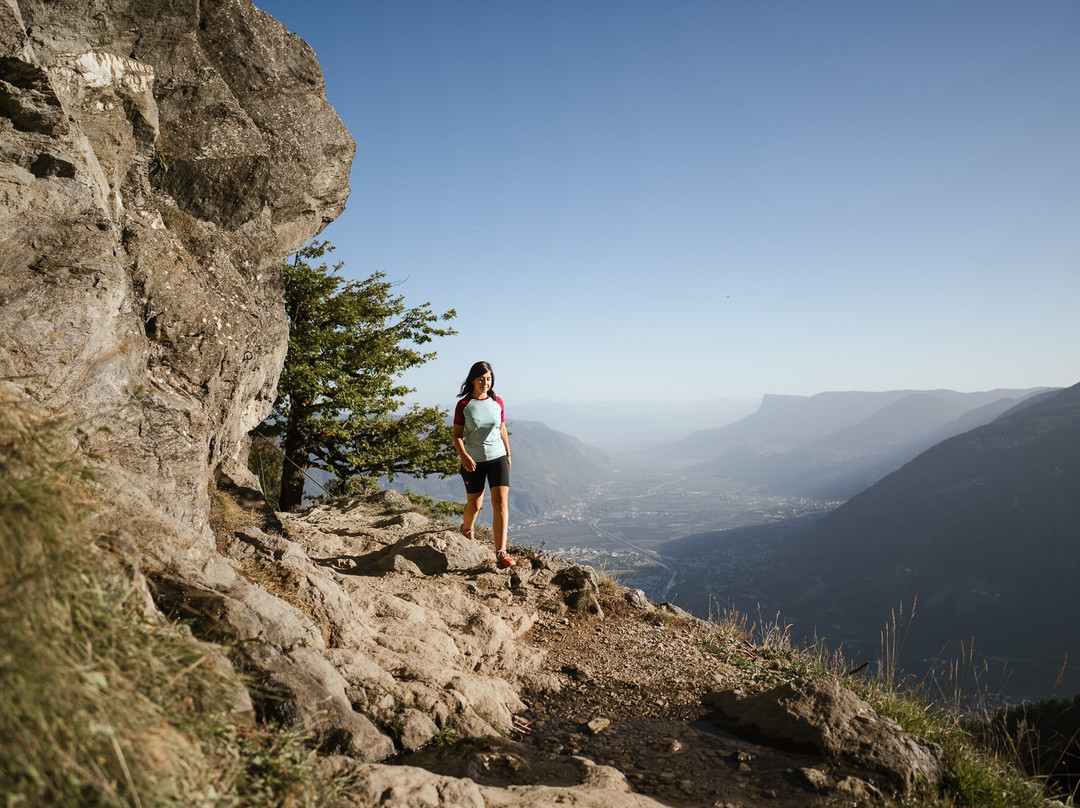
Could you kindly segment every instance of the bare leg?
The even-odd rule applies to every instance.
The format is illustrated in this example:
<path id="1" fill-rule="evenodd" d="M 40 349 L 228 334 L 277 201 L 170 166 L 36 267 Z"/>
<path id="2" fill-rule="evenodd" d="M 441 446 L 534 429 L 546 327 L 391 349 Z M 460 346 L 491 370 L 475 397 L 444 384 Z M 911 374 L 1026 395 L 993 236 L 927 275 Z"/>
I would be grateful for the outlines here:
<path id="1" fill-rule="evenodd" d="M 490 489 L 491 493 L 492 507 L 493 512 L 492 523 L 494 538 L 494 546 L 497 553 L 505 550 L 507 545 L 508 525 L 508 486 L 497 486 Z"/>
<path id="2" fill-rule="evenodd" d="M 469 533 L 473 530 L 477 516 L 483 505 L 484 491 L 475 494 L 467 493 L 467 501 L 463 513 L 463 533 Z"/>

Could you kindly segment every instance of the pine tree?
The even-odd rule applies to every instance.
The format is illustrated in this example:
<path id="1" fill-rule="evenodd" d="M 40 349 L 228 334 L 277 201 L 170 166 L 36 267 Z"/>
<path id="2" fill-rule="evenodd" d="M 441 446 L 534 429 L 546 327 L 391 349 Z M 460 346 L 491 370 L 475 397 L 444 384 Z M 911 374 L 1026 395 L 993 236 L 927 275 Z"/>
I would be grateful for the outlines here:
<path id="1" fill-rule="evenodd" d="M 414 391 L 398 381 L 404 371 L 434 359 L 437 354 L 419 350 L 432 339 L 457 333 L 441 325 L 457 316 L 453 309 L 437 316 L 427 303 L 409 309 L 380 271 L 361 281 L 347 281 L 338 274 L 342 266 L 312 265 L 334 249 L 328 242 L 312 242 L 284 266 L 285 301 L 290 327 L 289 348 L 272 413 L 260 428 L 261 434 L 279 437 L 284 455 L 279 504 L 281 511 L 296 509 L 302 501 L 306 472 L 312 467 L 329 471 L 340 481 L 357 480 L 372 482 L 382 476 L 448 474 L 457 468 L 458 459 L 452 448 L 447 412 L 441 408 L 413 406 L 403 411 L 403 397 Z"/>

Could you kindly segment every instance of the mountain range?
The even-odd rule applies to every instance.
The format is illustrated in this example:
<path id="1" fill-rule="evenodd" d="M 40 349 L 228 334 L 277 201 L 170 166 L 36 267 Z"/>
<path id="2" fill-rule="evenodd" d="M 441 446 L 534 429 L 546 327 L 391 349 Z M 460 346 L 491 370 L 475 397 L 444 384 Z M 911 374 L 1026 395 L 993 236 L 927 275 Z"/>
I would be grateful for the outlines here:
<path id="1" fill-rule="evenodd" d="M 758 406 L 758 400 L 723 399 L 708 401 L 662 402 L 625 401 L 595 402 L 560 402 L 548 400 L 537 400 L 514 406 L 513 417 L 531 421 L 538 421 L 609 453 L 628 453 L 641 451 L 681 439 L 693 431 L 717 428 L 734 422 L 754 412 Z"/>
<path id="2" fill-rule="evenodd" d="M 551 516 L 564 512 L 586 494 L 590 486 L 610 478 L 611 473 L 607 456 L 570 435 L 555 430 L 542 423 L 514 419 L 506 424 L 511 435 L 512 469 L 510 492 L 510 506 L 513 518 Z M 393 490 L 407 490 L 440 500 L 464 501 L 465 495 L 461 478 L 456 475 L 447 478 L 423 478 L 400 476 L 382 485 Z"/>
<path id="3" fill-rule="evenodd" d="M 961 653 L 989 666 L 984 676 L 996 677 L 992 687 L 1017 697 L 1033 698 L 1080 691 L 1080 671 L 1069 670 L 1066 660 L 1080 656 L 1080 600 L 1075 595 L 1080 566 L 1080 384 L 1067 389 L 1030 396 L 989 423 L 940 442 L 827 515 L 793 524 L 699 535 L 667 544 L 665 554 L 696 566 L 681 582 L 682 593 L 699 608 L 709 596 L 747 610 L 763 603 L 779 612 L 806 635 L 816 634 L 869 657 L 881 651 L 882 631 L 894 615 L 915 613 L 898 630 L 904 638 L 895 650 L 907 672 L 923 674 L 934 670 L 936 661 L 956 658 Z M 741 583 L 723 571 L 747 564 L 746 554 L 754 554 L 752 580 Z M 701 591 L 721 583 L 725 591 Z"/>
<path id="4" fill-rule="evenodd" d="M 997 390 L 972 394 L 950 391 L 828 392 L 809 397 L 766 396 L 757 412 L 723 428 L 697 432 L 658 451 L 664 456 L 699 462 L 693 470 L 704 476 L 718 476 L 766 493 L 829 500 L 846 500 L 937 443 L 993 420 L 1025 399 L 1046 392 L 1045 388 L 1025 390 Z"/>

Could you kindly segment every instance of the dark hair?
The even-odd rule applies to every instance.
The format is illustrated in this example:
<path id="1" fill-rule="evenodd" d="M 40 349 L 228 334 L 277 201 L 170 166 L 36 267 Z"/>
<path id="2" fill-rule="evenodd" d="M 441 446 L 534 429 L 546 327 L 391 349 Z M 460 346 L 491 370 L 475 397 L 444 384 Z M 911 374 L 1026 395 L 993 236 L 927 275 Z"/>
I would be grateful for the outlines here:
<path id="1" fill-rule="evenodd" d="M 488 391 L 488 395 L 492 398 L 497 398 L 494 387 L 495 381 L 495 374 L 490 364 L 484 361 L 480 361 L 473 364 L 465 380 L 462 384 L 458 397 L 461 398 L 471 395 L 473 391 L 473 381 L 489 372 L 492 378 L 492 384 Z"/>

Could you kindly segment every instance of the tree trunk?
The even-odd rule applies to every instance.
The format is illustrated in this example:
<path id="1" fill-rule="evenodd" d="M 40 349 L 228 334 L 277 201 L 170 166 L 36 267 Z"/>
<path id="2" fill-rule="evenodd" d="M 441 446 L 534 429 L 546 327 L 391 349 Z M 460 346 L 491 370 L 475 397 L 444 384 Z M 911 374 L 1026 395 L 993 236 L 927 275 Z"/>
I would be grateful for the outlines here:
<path id="1" fill-rule="evenodd" d="M 292 511 L 298 509 L 302 504 L 306 473 L 309 467 L 307 443 L 300 429 L 291 421 L 287 429 L 283 449 L 284 455 L 279 498 L 279 510 L 284 511 Z"/>

